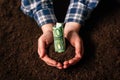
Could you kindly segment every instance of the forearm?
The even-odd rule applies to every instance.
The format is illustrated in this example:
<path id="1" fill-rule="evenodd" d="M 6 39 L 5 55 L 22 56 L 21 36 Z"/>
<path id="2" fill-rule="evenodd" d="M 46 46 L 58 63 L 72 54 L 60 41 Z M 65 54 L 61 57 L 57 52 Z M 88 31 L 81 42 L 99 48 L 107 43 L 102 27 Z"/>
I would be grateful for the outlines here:
<path id="1" fill-rule="evenodd" d="M 50 23 L 43 25 L 41 28 L 43 32 L 43 34 L 48 32 L 52 32 L 54 24 Z"/>
<path id="2" fill-rule="evenodd" d="M 88 17 L 88 16 L 97 5 L 99 1 L 97 0 L 71 0 L 67 13 L 65 20 L 65 23 L 70 22 L 74 22 L 78 23 L 82 25 L 84 22 Z"/>
<path id="3" fill-rule="evenodd" d="M 35 20 L 38 24 L 40 27 L 46 24 L 48 24 L 53 23 L 53 24 L 57 22 L 55 21 L 57 21 L 55 16 L 54 13 L 52 0 L 22 0 L 21 8 L 25 14 L 29 15 L 30 16 L 35 19 Z"/>
<path id="4" fill-rule="evenodd" d="M 77 32 L 78 33 L 81 27 L 82 26 L 78 23 L 76 22 L 67 22 L 65 25 L 64 32 L 64 36 L 67 37 L 69 33 L 73 32 Z"/>

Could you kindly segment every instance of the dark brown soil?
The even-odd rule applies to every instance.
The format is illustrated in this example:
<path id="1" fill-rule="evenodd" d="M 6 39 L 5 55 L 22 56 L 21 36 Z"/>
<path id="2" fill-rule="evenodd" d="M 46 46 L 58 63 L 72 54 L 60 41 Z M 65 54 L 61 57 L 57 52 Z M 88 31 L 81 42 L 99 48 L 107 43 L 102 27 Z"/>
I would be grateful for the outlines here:
<path id="1" fill-rule="evenodd" d="M 120 8 L 119 4 L 116 3 L 115 0 L 109 1 L 111 0 L 101 0 L 100 4 L 98 6 L 94 11 L 91 16 L 86 22 L 85 26 L 81 28 L 80 35 L 82 36 L 84 43 L 85 52 L 83 57 L 82 60 L 75 65 L 65 70 L 59 70 L 53 67 L 47 66 L 43 61 L 39 59 L 39 57 L 37 53 L 37 40 L 42 33 L 41 30 L 33 19 L 23 14 L 21 10 L 20 9 L 20 0 L 0 0 L 0 80 L 120 80 Z M 48 50 L 50 57 L 62 62 L 64 60 L 72 58 L 74 55 L 74 48 L 68 43 L 67 49 L 65 53 L 66 54 L 60 54 L 54 53 L 53 44 L 51 45 L 49 50 Z M 55 13 L 56 13 L 58 19 L 59 19 L 62 23 L 65 13 L 62 12 L 65 12 L 67 8 L 61 8 L 64 6 L 69 4 L 66 4 L 60 0 L 55 0 L 57 4 L 55 8 Z M 61 12 L 61 14 L 59 14 L 58 10 L 56 10 L 58 8 Z M 61 6 L 62 4 L 62 7 L 58 7 Z"/>

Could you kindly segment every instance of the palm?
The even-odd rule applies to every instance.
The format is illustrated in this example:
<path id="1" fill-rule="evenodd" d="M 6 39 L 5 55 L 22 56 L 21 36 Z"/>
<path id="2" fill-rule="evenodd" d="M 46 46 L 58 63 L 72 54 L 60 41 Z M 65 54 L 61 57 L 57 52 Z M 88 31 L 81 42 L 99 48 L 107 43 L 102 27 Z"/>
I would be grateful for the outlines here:
<path id="1" fill-rule="evenodd" d="M 62 64 L 50 58 L 47 54 L 46 49 L 50 44 L 51 43 L 53 42 L 53 37 L 52 32 L 47 32 L 45 33 L 39 38 L 38 43 L 38 53 L 41 59 L 50 66 L 52 66 L 56 67 L 60 69 L 62 69 Z"/>

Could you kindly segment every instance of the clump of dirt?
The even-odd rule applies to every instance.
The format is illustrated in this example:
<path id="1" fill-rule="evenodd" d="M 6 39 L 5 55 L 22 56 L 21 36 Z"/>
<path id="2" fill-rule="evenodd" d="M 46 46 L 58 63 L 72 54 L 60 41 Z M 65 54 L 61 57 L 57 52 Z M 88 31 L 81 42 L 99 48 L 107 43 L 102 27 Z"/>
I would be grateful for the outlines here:
<path id="1" fill-rule="evenodd" d="M 75 53 L 76 52 L 72 52 L 75 51 L 74 46 L 73 48 L 71 44 L 70 46 L 70 44 L 66 39 L 66 49 L 64 53 L 59 53 L 55 52 L 54 48 L 54 44 L 52 44 L 49 48 L 49 50 L 48 55 L 53 59 L 62 63 L 65 61 L 70 59 L 74 57 Z"/>

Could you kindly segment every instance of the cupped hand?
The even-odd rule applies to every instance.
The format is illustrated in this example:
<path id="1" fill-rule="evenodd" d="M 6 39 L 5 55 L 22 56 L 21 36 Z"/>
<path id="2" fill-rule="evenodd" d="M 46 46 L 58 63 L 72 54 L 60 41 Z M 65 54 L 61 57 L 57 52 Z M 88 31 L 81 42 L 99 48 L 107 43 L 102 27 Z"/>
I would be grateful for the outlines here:
<path id="1" fill-rule="evenodd" d="M 38 40 L 38 53 L 40 57 L 44 62 L 50 66 L 57 67 L 55 68 L 62 69 L 62 64 L 61 63 L 54 60 L 50 58 L 47 54 L 46 48 L 53 42 L 53 35 L 52 30 L 53 24 L 47 24 L 43 26 L 42 25 L 42 29 L 43 33 Z"/>
<path id="2" fill-rule="evenodd" d="M 66 23 L 64 31 L 64 35 L 65 37 L 71 44 L 75 49 L 75 55 L 72 59 L 65 61 L 64 60 L 63 67 L 64 69 L 68 68 L 70 66 L 75 64 L 80 61 L 80 60 L 82 57 L 84 49 L 83 48 L 83 42 L 78 33 L 80 29 L 80 24 L 73 22 L 70 22 Z"/>

